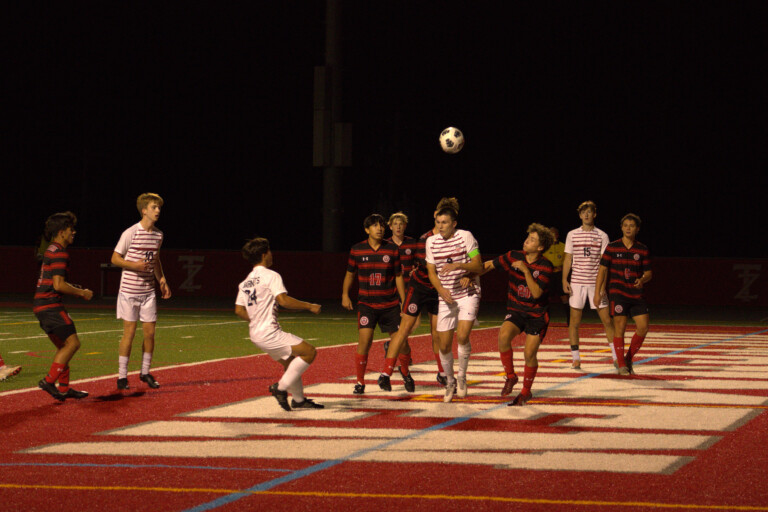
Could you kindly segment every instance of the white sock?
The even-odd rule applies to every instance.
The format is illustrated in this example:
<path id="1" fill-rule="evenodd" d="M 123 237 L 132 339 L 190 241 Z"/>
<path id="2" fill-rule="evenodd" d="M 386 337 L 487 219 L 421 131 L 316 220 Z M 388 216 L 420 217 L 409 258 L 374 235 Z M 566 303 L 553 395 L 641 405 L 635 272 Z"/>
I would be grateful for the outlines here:
<path id="1" fill-rule="evenodd" d="M 571 350 L 572 356 L 573 361 L 579 361 L 580 359 L 580 354 L 578 349 L 576 350 Z"/>
<path id="2" fill-rule="evenodd" d="M 148 374 L 150 369 L 153 354 L 151 353 L 144 352 L 142 361 L 141 374 L 144 375 Z"/>
<path id="3" fill-rule="evenodd" d="M 617 357 L 616 355 L 615 348 L 612 342 L 608 342 L 609 346 L 610 347 L 613 360 L 615 362 L 617 361 Z"/>
<path id="4" fill-rule="evenodd" d="M 449 351 L 446 355 L 440 351 L 440 360 L 448 380 L 454 380 L 454 359 L 452 351 Z"/>
<path id="5" fill-rule="evenodd" d="M 127 356 L 119 356 L 118 360 L 119 362 L 119 368 L 118 377 L 122 379 L 127 378 L 129 357 Z"/>
<path id="6" fill-rule="evenodd" d="M 297 402 L 304 402 L 305 398 L 303 391 L 303 383 L 301 379 L 300 379 L 288 388 L 288 392 L 292 395 L 293 400 Z"/>
<path id="7" fill-rule="evenodd" d="M 458 352 L 458 376 L 466 378 L 466 374 L 467 372 L 469 359 L 471 352 L 471 344 L 472 343 L 468 342 L 463 345 L 459 344 L 457 348 Z"/>
<path id="8" fill-rule="evenodd" d="M 306 371 L 310 364 L 306 362 L 300 357 L 295 357 L 288 366 L 280 380 L 278 382 L 278 390 L 282 391 L 286 391 L 298 381 L 301 379 L 302 374 Z"/>

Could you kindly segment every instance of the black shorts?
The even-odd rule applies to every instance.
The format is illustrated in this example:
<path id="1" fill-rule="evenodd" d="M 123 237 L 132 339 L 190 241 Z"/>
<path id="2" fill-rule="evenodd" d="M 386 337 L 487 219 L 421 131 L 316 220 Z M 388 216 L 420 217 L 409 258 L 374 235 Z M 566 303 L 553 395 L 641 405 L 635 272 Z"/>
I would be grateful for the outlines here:
<path id="1" fill-rule="evenodd" d="M 393 333 L 398 330 L 400 322 L 400 308 L 397 306 L 385 309 L 375 309 L 363 304 L 358 304 L 358 329 L 374 329 L 378 323 L 381 332 L 388 333 Z"/>
<path id="2" fill-rule="evenodd" d="M 429 314 L 437 315 L 438 311 L 438 296 L 436 290 L 430 290 L 418 285 L 410 284 L 406 291 L 405 301 L 403 307 L 403 312 L 410 316 L 416 317 L 420 316 L 421 312 L 425 309 Z"/>
<path id="3" fill-rule="evenodd" d="M 611 316 L 628 316 L 633 318 L 637 316 L 645 315 L 649 313 L 648 307 L 646 301 L 635 301 L 623 300 L 619 301 L 611 300 L 609 309 Z"/>
<path id="4" fill-rule="evenodd" d="M 63 307 L 61 308 L 54 308 L 36 312 L 35 315 L 39 321 L 41 327 L 45 333 L 49 335 L 53 334 L 62 341 L 65 341 L 67 338 L 76 333 L 75 325 L 71 318 Z"/>
<path id="5" fill-rule="evenodd" d="M 508 321 L 512 323 L 527 335 L 538 336 L 543 340 L 547 333 L 549 322 L 549 314 L 545 312 L 542 316 L 536 317 L 530 316 L 517 311 L 508 311 L 504 321 Z"/>

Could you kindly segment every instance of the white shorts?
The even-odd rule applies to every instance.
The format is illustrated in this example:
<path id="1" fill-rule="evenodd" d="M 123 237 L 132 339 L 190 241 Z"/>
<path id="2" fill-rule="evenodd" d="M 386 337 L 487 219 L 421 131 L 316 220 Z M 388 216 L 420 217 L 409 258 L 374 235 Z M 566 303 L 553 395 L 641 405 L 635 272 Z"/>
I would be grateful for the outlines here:
<path id="1" fill-rule="evenodd" d="M 480 299 L 479 295 L 470 295 L 457 300 L 452 304 L 448 304 L 441 299 L 439 303 L 437 327 L 437 331 L 442 332 L 449 331 L 455 329 L 458 321 L 466 320 L 476 322 Z"/>
<path id="2" fill-rule="evenodd" d="M 156 322 L 157 318 L 157 307 L 156 294 L 152 293 L 138 296 L 127 295 L 122 292 L 118 294 L 117 303 L 117 318 L 133 322 L 140 320 L 145 323 Z"/>
<path id="3" fill-rule="evenodd" d="M 252 342 L 260 349 L 266 353 L 275 361 L 284 360 L 290 357 L 292 353 L 292 347 L 303 342 L 303 339 L 295 335 L 283 331 L 279 331 L 267 339 L 261 339 L 255 340 L 251 338 Z"/>
<path id="4" fill-rule="evenodd" d="M 569 306 L 575 309 L 583 309 L 588 299 L 591 309 L 597 309 L 594 303 L 595 285 L 571 284 L 572 295 L 569 298 Z M 608 307 L 608 302 L 607 297 L 603 296 L 599 305 L 600 309 Z"/>

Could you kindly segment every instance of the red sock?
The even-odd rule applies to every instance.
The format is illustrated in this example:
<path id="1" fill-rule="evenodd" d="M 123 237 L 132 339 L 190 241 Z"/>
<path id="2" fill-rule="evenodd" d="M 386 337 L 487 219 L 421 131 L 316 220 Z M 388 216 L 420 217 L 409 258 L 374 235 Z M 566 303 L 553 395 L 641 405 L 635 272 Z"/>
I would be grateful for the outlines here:
<path id="1" fill-rule="evenodd" d="M 626 364 L 624 354 L 624 337 L 614 337 L 613 342 L 614 348 L 617 358 L 617 362 L 619 367 L 626 367 Z"/>
<path id="2" fill-rule="evenodd" d="M 439 353 L 440 352 L 436 353 L 435 354 L 435 359 L 437 364 L 438 370 L 439 373 L 443 374 L 445 373 L 442 365 Z"/>
<path id="3" fill-rule="evenodd" d="M 503 366 L 508 378 L 510 378 L 515 374 L 514 369 L 513 356 L 513 352 L 511 348 L 506 351 L 500 353 L 500 358 Z"/>
<path id="4" fill-rule="evenodd" d="M 629 351 L 627 355 L 627 359 L 632 360 L 634 356 L 640 349 L 644 341 L 644 337 L 640 337 L 636 332 L 631 339 L 630 347 Z"/>
<path id="5" fill-rule="evenodd" d="M 5 364 L 3 360 L 2 356 L 0 356 L 0 367 L 6 366 L 5 365 Z"/>
<path id="6" fill-rule="evenodd" d="M 408 376 L 410 372 L 409 371 L 409 365 L 411 361 L 411 354 L 400 354 L 398 358 L 399 363 L 401 371 L 403 375 Z"/>
<path id="7" fill-rule="evenodd" d="M 394 358 L 386 358 L 385 361 L 384 368 L 382 373 L 390 377 L 393 373 L 395 364 L 396 364 L 397 358 L 392 357 Z"/>
<path id="8" fill-rule="evenodd" d="M 60 374 L 58 379 L 59 383 L 59 390 L 61 393 L 65 393 L 68 391 L 69 387 L 70 371 L 68 366 L 65 366 L 63 370 Z"/>
<path id="9" fill-rule="evenodd" d="M 529 393 L 531 392 L 531 388 L 537 372 L 538 367 L 530 367 L 526 364 L 524 367 L 524 372 L 523 387 L 521 391 L 525 394 L 526 392 Z"/>
<path id="10" fill-rule="evenodd" d="M 63 371 L 66 365 L 60 364 L 54 362 L 51 367 L 48 374 L 45 378 L 46 382 L 52 384 L 56 382 L 60 375 Z"/>
<path id="11" fill-rule="evenodd" d="M 357 380 L 359 384 L 365 384 L 365 374 L 367 366 L 368 355 L 366 354 L 364 355 L 356 354 L 355 360 L 356 364 L 356 368 Z"/>

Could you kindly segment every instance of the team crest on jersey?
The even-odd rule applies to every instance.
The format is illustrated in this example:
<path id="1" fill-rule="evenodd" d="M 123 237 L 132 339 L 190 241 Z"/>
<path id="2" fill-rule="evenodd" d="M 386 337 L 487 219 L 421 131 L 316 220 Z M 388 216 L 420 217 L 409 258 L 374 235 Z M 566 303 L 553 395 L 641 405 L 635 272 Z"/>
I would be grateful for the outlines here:
<path id="1" fill-rule="evenodd" d="M 639 261 L 640 257 L 639 253 L 634 255 L 634 260 L 637 261 Z"/>
<path id="2" fill-rule="evenodd" d="M 623 306 L 619 305 L 616 305 L 614 309 L 615 313 L 621 314 L 623 311 Z"/>
<path id="3" fill-rule="evenodd" d="M 390 261 L 390 257 L 388 255 L 384 255 L 383 258 L 383 262 L 388 263 Z"/>
<path id="4" fill-rule="evenodd" d="M 368 317 L 366 316 L 361 316 L 360 320 L 360 324 L 361 326 L 365 326 L 369 324 L 370 321 Z"/>

